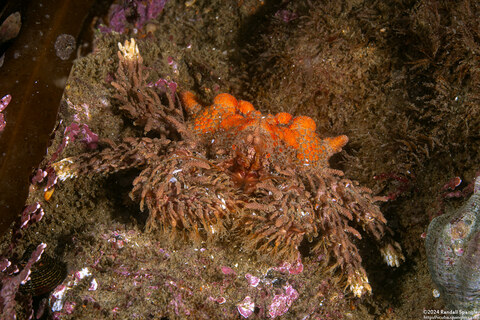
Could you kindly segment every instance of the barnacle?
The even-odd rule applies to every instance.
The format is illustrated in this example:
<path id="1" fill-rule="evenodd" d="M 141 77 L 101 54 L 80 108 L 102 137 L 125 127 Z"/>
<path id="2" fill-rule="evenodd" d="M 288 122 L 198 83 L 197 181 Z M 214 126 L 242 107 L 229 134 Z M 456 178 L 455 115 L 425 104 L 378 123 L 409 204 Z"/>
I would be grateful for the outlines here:
<path id="1" fill-rule="evenodd" d="M 449 308 L 463 310 L 472 315 L 472 319 L 477 318 L 480 304 L 479 291 L 480 284 L 479 253 L 480 234 L 479 230 L 480 192 L 480 178 L 476 176 L 474 186 L 474 192 L 468 200 L 460 207 L 433 219 L 428 227 L 425 244 L 429 270 L 432 280 Z"/>

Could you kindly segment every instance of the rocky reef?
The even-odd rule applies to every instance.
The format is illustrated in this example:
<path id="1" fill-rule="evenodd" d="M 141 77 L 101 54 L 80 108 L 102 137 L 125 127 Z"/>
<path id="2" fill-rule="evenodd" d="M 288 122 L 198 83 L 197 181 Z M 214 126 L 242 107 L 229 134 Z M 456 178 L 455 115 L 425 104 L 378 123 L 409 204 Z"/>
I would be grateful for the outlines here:
<path id="1" fill-rule="evenodd" d="M 139 318 L 172 319 L 422 319 L 425 310 L 445 310 L 444 300 L 431 294 L 434 287 L 428 271 L 424 232 L 442 204 L 449 207 L 461 200 L 440 197 L 454 191 L 440 187 L 453 176 L 472 177 L 478 168 L 480 115 L 479 3 L 467 0 L 459 2 L 421 1 L 236 1 L 190 1 L 132 0 L 112 8 L 108 21 L 95 25 L 94 52 L 76 60 L 62 100 L 57 128 L 46 158 L 32 175 L 29 199 L 18 221 L 0 243 L 1 262 L 12 265 L 2 272 L 3 303 L 4 311 L 21 319 L 36 317 L 63 319 L 126 319 Z M 44 254 L 67 263 L 67 279 L 45 298 L 16 290 L 30 266 L 21 259 L 29 245 L 45 244 Z M 391 256 L 384 240 L 392 229 L 406 259 L 398 268 L 388 268 L 382 260 Z M 134 46 L 118 55 L 118 43 L 134 37 L 139 49 Z M 29 305 L 19 303 L 26 294 Z M 37 261 L 34 254 L 25 261 Z M 16 110 L 12 103 L 5 111 Z M 14 123 L 7 114 L 8 126 Z"/>

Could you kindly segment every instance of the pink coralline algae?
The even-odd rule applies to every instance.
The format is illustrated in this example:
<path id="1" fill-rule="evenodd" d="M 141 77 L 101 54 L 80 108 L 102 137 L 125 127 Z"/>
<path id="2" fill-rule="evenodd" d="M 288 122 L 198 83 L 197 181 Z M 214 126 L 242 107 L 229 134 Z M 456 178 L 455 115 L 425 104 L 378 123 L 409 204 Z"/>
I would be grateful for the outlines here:
<path id="1" fill-rule="evenodd" d="M 275 17 L 282 20 L 283 22 L 288 23 L 298 18 L 298 15 L 294 12 L 292 12 L 288 10 L 280 10 L 275 13 Z"/>
<path id="2" fill-rule="evenodd" d="M 39 201 L 34 203 L 26 206 L 22 212 L 19 221 L 16 222 L 16 226 L 12 234 L 12 240 L 9 246 L 8 253 L 9 251 L 11 255 L 12 250 L 16 247 L 18 241 L 22 236 L 23 231 L 33 224 L 40 221 L 43 217 L 45 213 Z"/>
<path id="3" fill-rule="evenodd" d="M 301 256 L 299 255 L 297 259 L 294 263 L 284 262 L 279 266 L 274 268 L 273 269 L 273 270 L 278 271 L 282 273 L 288 273 L 293 275 L 296 274 L 300 274 L 303 270 L 303 266 Z"/>
<path id="4" fill-rule="evenodd" d="M 233 269 L 229 267 L 225 266 L 222 266 L 221 269 L 222 273 L 224 273 L 226 275 L 235 275 L 235 273 Z"/>
<path id="5" fill-rule="evenodd" d="M 211 296 L 209 296 L 209 300 L 212 301 L 213 301 L 219 304 L 224 304 L 226 302 L 226 298 L 222 296 L 215 298 Z"/>
<path id="6" fill-rule="evenodd" d="M 259 284 L 260 280 L 259 278 L 252 275 L 248 273 L 245 276 L 250 286 L 256 287 Z"/>
<path id="7" fill-rule="evenodd" d="M 135 28 L 140 29 L 150 20 L 155 19 L 162 11 L 167 1 L 168 0 L 128 0 L 122 2 L 125 4 L 119 5 L 112 5 L 109 21 L 110 28 L 103 26 L 99 29 L 103 32 L 109 32 L 114 31 L 120 33 L 124 33 L 128 28 L 129 24 L 133 24 Z"/>
<path id="8" fill-rule="evenodd" d="M 97 148 L 98 144 L 98 135 L 91 131 L 87 124 L 73 122 L 65 128 L 62 143 L 57 148 L 50 158 L 45 167 L 37 169 L 31 180 L 32 185 L 36 187 L 45 180 L 47 180 L 43 187 L 45 192 L 44 197 L 46 201 L 49 201 L 53 193 L 55 184 L 56 184 L 58 179 L 51 164 L 57 159 L 69 143 L 73 143 L 77 139 L 85 144 L 88 149 L 93 150 Z"/>
<path id="9" fill-rule="evenodd" d="M 255 304 L 250 296 L 246 296 L 244 300 L 238 304 L 237 303 L 237 308 L 240 314 L 241 315 L 245 318 L 247 318 L 252 314 L 253 314 L 255 308 Z"/>
<path id="10" fill-rule="evenodd" d="M 153 86 L 159 89 L 161 93 L 167 93 L 167 87 L 170 92 L 173 101 L 175 102 L 175 100 L 177 89 L 178 86 L 176 82 L 170 81 L 169 80 L 160 78 L 162 79 L 157 80 L 154 84 L 149 84 L 149 87 L 153 87 Z"/>
<path id="11" fill-rule="evenodd" d="M 73 313 L 76 305 L 76 303 L 71 301 L 66 301 L 66 295 L 67 291 L 72 289 L 77 286 L 81 283 L 83 279 L 91 277 L 92 275 L 91 271 L 86 267 L 79 270 L 73 272 L 64 280 L 62 284 L 58 285 L 54 290 L 50 296 L 49 303 L 51 307 L 53 314 L 53 319 L 61 319 L 63 316 L 68 315 Z M 94 277 L 90 282 L 88 289 L 89 291 L 93 291 L 97 289 L 98 285 Z M 86 300 L 90 298 L 85 297 Z"/>
<path id="12" fill-rule="evenodd" d="M 373 177 L 374 180 L 383 181 L 392 181 L 393 190 L 389 192 L 386 198 L 389 201 L 393 201 L 400 197 L 404 195 L 412 189 L 415 181 L 415 176 L 411 175 L 406 176 L 400 173 L 394 172 L 384 172 L 386 173 L 381 173 Z"/>
<path id="13" fill-rule="evenodd" d="M 44 211 L 41 207 L 40 203 L 38 202 L 28 206 L 22 211 L 21 218 L 21 223 L 20 228 L 22 229 L 26 227 L 31 223 L 35 223 L 41 220 L 44 215 Z"/>
<path id="14" fill-rule="evenodd" d="M 269 307 L 269 317 L 274 318 L 280 316 L 286 313 L 289 309 L 293 302 L 298 298 L 299 294 L 291 285 L 284 286 L 285 293 L 275 295 Z"/>
<path id="15" fill-rule="evenodd" d="M 57 178 L 51 166 L 52 163 L 57 160 L 57 159 L 69 143 L 73 143 L 77 139 L 85 144 L 88 149 L 92 150 L 97 148 L 98 142 L 98 135 L 91 131 L 87 124 L 80 123 L 74 122 L 65 128 L 64 133 L 64 137 L 61 143 L 56 150 L 52 155 L 46 166 L 45 171 L 39 168 L 36 172 L 31 181 L 35 185 L 41 183 L 44 179 L 48 177 L 46 189 L 50 189 L 54 185 L 56 184 Z"/>
<path id="16" fill-rule="evenodd" d="M 5 129 L 6 125 L 6 123 L 4 115 L 2 112 L 8 105 L 11 101 L 11 97 L 12 98 L 10 94 L 6 94 L 0 101 L 0 132 L 1 132 Z"/>
<path id="17" fill-rule="evenodd" d="M 21 271 L 17 273 L 16 272 L 12 275 L 0 274 L 1 285 L 0 297 L 4 305 L 0 305 L 1 319 L 10 320 L 16 319 L 15 307 L 17 303 L 15 299 L 17 293 L 21 284 L 23 284 L 30 279 L 29 278 L 31 271 L 32 266 L 41 258 L 43 252 L 47 245 L 44 243 L 40 243 L 37 247 L 32 254 L 30 258 Z"/>
<path id="18" fill-rule="evenodd" d="M 92 150 L 96 149 L 98 141 L 98 135 L 93 132 L 89 129 L 88 125 L 84 124 L 72 123 L 66 128 L 64 133 L 65 137 L 64 143 L 67 144 L 70 139 L 72 143 L 76 138 L 81 137 L 80 141 L 86 144 L 87 147 Z"/>

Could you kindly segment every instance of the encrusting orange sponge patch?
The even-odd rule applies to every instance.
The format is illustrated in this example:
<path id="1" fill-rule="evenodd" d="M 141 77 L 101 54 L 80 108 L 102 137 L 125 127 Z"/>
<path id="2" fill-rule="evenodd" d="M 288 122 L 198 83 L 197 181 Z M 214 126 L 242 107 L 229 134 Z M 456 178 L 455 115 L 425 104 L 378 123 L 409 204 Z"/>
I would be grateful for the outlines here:
<path id="1" fill-rule="evenodd" d="M 197 135 L 213 134 L 222 131 L 229 132 L 242 131 L 254 127 L 262 129 L 269 134 L 273 141 L 278 144 L 282 142 L 296 151 L 296 155 L 299 160 L 309 164 L 316 164 L 325 165 L 331 155 L 340 151 L 348 141 L 348 137 L 344 135 L 322 139 L 316 134 L 316 125 L 313 119 L 307 116 L 299 116 L 295 117 L 285 112 L 279 113 L 274 116 L 270 114 L 264 115 L 255 109 L 250 102 L 239 100 L 227 93 L 222 93 L 216 96 L 212 105 L 203 108 L 193 93 L 186 91 L 181 96 L 185 109 L 191 118 L 190 127 Z"/>

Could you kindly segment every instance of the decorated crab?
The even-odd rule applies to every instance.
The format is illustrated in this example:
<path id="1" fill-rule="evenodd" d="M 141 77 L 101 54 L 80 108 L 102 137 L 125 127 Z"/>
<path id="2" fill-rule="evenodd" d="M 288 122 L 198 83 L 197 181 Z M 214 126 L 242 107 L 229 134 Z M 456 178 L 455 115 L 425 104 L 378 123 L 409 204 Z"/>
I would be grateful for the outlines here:
<path id="1" fill-rule="evenodd" d="M 398 244 L 384 236 L 388 230 L 385 219 L 376 204 L 382 198 L 373 196 L 371 190 L 345 178 L 343 172 L 330 168 L 328 162 L 329 158 L 340 151 L 349 140 L 345 135 L 322 139 L 317 135 L 315 123 L 311 118 L 303 116 L 295 117 L 287 113 L 265 115 L 256 110 L 251 103 L 239 100 L 228 94 L 218 94 L 211 106 L 204 107 L 190 91 L 181 92 L 179 100 L 165 81 L 164 91 L 147 84 L 142 58 L 133 39 L 120 46 L 117 80 L 111 84 L 117 89 L 116 99 L 121 103 L 120 107 L 135 125 L 142 126 L 149 137 L 128 138 L 118 145 L 113 144 L 101 150 L 63 159 L 52 166 L 60 180 L 86 174 L 109 174 L 130 168 L 141 168 L 140 174 L 134 179 L 130 197 L 139 202 L 141 210 L 148 210 L 147 230 L 156 230 L 199 241 L 223 239 L 225 235 L 245 250 L 267 255 L 279 261 L 298 259 L 300 244 L 306 243 L 312 254 L 322 257 L 321 262 L 357 297 L 371 291 L 366 272 L 362 266 L 362 259 L 352 238 L 362 239 L 358 227 L 380 243 L 382 256 L 390 266 L 398 266 L 403 258 Z"/>

